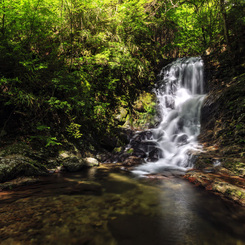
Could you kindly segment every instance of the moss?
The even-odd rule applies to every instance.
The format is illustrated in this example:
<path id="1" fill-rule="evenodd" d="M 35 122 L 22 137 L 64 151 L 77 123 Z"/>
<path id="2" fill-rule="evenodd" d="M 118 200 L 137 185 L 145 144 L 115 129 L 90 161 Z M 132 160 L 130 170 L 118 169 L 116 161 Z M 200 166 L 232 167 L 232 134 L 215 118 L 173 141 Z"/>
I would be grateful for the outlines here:
<path id="1" fill-rule="evenodd" d="M 135 102 L 133 107 L 134 109 L 134 110 L 142 112 L 147 112 L 149 109 L 149 107 L 155 106 L 156 97 L 154 93 L 143 92 Z"/>
<path id="2" fill-rule="evenodd" d="M 228 158 L 223 161 L 223 166 L 231 171 L 232 171 L 232 173 L 236 175 L 243 176 L 245 172 L 245 163 L 239 160 L 242 160 L 239 158 L 231 158 L 233 159 Z"/>
<path id="3" fill-rule="evenodd" d="M 0 159 L 0 182 L 2 182 L 13 179 L 20 176 L 31 176 L 46 175 L 48 172 L 46 168 L 41 164 L 29 158 L 22 155 L 11 155 L 11 156 Z"/>
<path id="4" fill-rule="evenodd" d="M 237 196 L 242 197 L 242 195 L 243 195 L 241 191 L 237 191 L 236 194 Z"/>
<path id="5" fill-rule="evenodd" d="M 113 151 L 116 153 L 117 153 L 121 152 L 123 148 L 121 147 L 116 147 L 116 149 L 115 147 Z"/>
<path id="6" fill-rule="evenodd" d="M 20 142 L 7 146 L 0 151 L 0 156 L 4 157 L 10 155 L 16 154 L 20 154 L 24 155 L 29 151 L 31 150 L 31 147 L 25 143 L 23 142 Z"/>
<path id="7" fill-rule="evenodd" d="M 132 154 L 134 151 L 134 149 L 132 148 L 129 149 L 125 152 L 128 154 Z"/>
<path id="8" fill-rule="evenodd" d="M 138 99 L 135 103 L 133 107 L 133 125 L 135 128 L 144 129 L 153 127 L 156 123 L 157 122 L 156 119 L 156 98 L 155 94 L 151 93 L 147 93 L 145 92 L 141 94 Z"/>

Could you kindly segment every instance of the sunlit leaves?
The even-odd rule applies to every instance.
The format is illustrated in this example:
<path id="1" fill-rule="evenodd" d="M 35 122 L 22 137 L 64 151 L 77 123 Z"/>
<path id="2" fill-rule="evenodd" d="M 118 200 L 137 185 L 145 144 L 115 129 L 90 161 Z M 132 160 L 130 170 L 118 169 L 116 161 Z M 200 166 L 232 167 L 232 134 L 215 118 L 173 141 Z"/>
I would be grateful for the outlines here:
<path id="1" fill-rule="evenodd" d="M 74 138 L 77 139 L 81 138 L 82 137 L 82 133 L 80 131 L 81 125 L 76 123 L 74 123 L 75 118 L 74 117 L 71 121 L 73 122 L 69 123 L 71 124 L 67 126 L 66 131 L 68 132 L 69 136 Z"/>
<path id="2" fill-rule="evenodd" d="M 63 101 L 58 99 L 55 97 L 51 97 L 48 101 L 49 105 L 50 105 L 52 110 L 56 110 L 58 109 L 65 110 L 67 112 L 72 109 L 72 105 L 70 105 L 67 101 Z"/>
<path id="3" fill-rule="evenodd" d="M 203 54 L 208 47 L 214 47 L 224 41 L 222 30 L 222 19 L 218 0 L 197 0 L 191 1 L 169 0 L 162 1 L 157 0 L 54 0 L 5 0 L 0 2 L 0 61 L 2 65 L 0 72 L 1 99 L 5 105 L 10 105 L 26 112 L 28 119 L 45 121 L 45 125 L 49 125 L 49 120 L 58 125 L 67 133 L 74 138 L 84 129 L 84 125 L 105 130 L 113 123 L 113 115 L 120 104 L 128 105 L 132 103 L 140 89 L 153 83 L 155 68 L 163 59 L 187 55 Z M 241 32 L 243 19 L 235 2 L 240 2 L 231 0 L 225 2 L 226 9 L 230 22 L 237 23 L 229 31 L 230 37 L 234 37 L 236 32 Z"/>

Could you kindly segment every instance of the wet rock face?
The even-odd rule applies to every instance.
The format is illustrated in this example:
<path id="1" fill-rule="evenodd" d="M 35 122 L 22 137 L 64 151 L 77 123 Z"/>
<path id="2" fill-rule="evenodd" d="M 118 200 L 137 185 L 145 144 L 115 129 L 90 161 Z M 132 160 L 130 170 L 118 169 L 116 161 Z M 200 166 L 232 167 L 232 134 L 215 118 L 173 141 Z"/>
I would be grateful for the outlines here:
<path id="1" fill-rule="evenodd" d="M 132 155 L 135 156 L 143 158 L 147 157 L 146 152 L 149 147 L 149 144 L 143 140 L 150 138 L 151 137 L 148 132 L 142 132 L 140 133 L 135 135 L 132 139 L 130 143 L 131 151 L 132 149 Z"/>
<path id="2" fill-rule="evenodd" d="M 153 135 L 151 131 L 145 131 L 138 133 L 132 140 L 130 143 L 130 144 L 133 150 L 133 155 L 139 157 L 144 158 L 148 158 L 145 160 L 155 162 L 161 158 L 165 157 L 164 156 L 162 151 L 158 146 L 156 142 L 147 141 L 147 140 L 151 140 L 153 137 Z"/>
<path id="3" fill-rule="evenodd" d="M 185 134 L 184 134 L 180 136 L 176 139 L 178 144 L 179 145 L 184 145 L 188 143 L 188 136 Z"/>
<path id="4" fill-rule="evenodd" d="M 150 146 L 156 144 L 152 142 L 147 142 L 148 139 L 149 141 L 152 137 L 152 132 L 148 131 L 144 131 L 135 135 L 132 139 L 130 143 L 130 145 L 135 151 L 139 150 L 144 151 L 144 152 L 148 150 Z"/>
<path id="5" fill-rule="evenodd" d="M 156 148 L 157 147 L 157 143 L 155 142 L 140 142 L 136 144 L 131 145 L 133 146 L 132 147 L 134 150 L 136 152 L 140 150 L 146 153 L 150 152 Z"/>
<path id="6" fill-rule="evenodd" d="M 149 153 L 147 160 L 148 161 L 155 162 L 159 160 L 159 159 L 164 157 L 162 150 L 158 148 L 153 148 L 155 149 L 152 149 Z"/>
<path id="7" fill-rule="evenodd" d="M 132 155 L 138 157 L 143 158 L 147 157 L 146 153 L 144 153 L 146 152 L 140 149 L 135 148 L 134 150 L 132 147 L 133 151 Z"/>
<path id="8" fill-rule="evenodd" d="M 158 143 L 149 141 L 147 140 L 151 140 L 153 136 L 151 131 L 141 131 L 143 132 L 136 133 L 132 138 L 129 145 L 130 148 L 122 148 L 120 152 L 116 152 L 110 160 L 109 158 L 107 162 L 118 162 L 125 163 L 126 166 L 130 166 L 142 164 L 145 160 L 154 162 L 163 157 L 163 153 L 161 149 L 159 149 L 157 144 Z"/>
<path id="9" fill-rule="evenodd" d="M 169 108 L 174 109 L 175 107 L 175 103 L 174 99 L 170 96 L 168 97 L 166 97 L 165 100 L 165 104 L 167 108 Z"/>

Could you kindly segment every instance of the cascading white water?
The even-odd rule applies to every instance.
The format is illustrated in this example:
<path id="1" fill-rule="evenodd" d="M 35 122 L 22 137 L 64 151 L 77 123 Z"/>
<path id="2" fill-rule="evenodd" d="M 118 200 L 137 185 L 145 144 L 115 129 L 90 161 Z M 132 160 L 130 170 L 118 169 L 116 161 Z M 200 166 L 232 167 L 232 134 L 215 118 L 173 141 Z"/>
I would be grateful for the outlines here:
<path id="1" fill-rule="evenodd" d="M 185 170 L 192 167 L 191 155 L 190 151 L 198 148 L 197 137 L 200 131 L 200 116 L 201 106 L 204 98 L 203 73 L 203 60 L 199 57 L 193 57 L 191 58 L 183 58 L 178 60 L 163 68 L 159 75 L 159 80 L 156 87 L 155 92 L 157 96 L 161 118 L 161 121 L 158 127 L 154 129 L 150 129 L 151 133 L 151 137 L 145 138 L 144 141 L 154 144 L 159 152 L 159 159 L 155 161 L 149 161 L 135 168 L 133 172 L 141 175 L 155 173 L 159 173 L 175 169 L 181 170 Z M 149 151 L 145 153 L 149 156 Z"/>

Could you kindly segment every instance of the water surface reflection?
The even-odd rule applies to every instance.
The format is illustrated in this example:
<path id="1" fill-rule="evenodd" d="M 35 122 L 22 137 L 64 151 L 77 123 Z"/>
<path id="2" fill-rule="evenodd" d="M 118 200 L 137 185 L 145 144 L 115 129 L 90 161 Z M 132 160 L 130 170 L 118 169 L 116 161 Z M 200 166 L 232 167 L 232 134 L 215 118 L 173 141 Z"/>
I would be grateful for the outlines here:
<path id="1" fill-rule="evenodd" d="M 0 238 L 1 244 L 99 244 L 105 244 L 150 245 L 167 244 L 245 244 L 245 237 L 244 232 L 245 228 L 244 219 L 245 215 L 244 208 L 232 205 L 206 192 L 179 178 L 170 177 L 163 179 L 137 179 L 127 173 L 118 170 L 109 171 L 104 167 L 96 169 L 90 169 L 87 173 L 63 174 L 41 179 L 40 183 L 26 187 L 22 187 L 14 191 L 0 193 L 1 202 L 0 207 Z"/>

